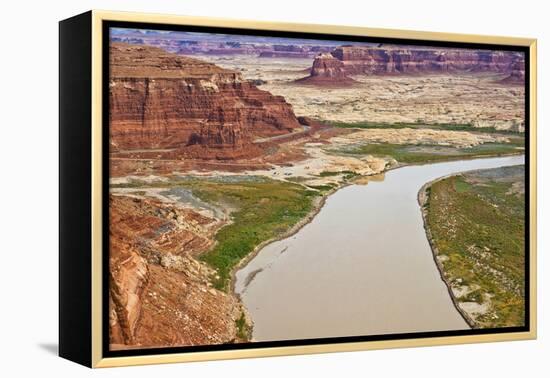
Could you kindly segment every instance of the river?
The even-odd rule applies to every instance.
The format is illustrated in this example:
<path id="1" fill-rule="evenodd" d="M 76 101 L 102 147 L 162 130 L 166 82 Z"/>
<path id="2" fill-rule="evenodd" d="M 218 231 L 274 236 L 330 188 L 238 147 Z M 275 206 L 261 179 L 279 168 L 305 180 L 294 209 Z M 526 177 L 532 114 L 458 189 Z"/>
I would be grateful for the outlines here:
<path id="1" fill-rule="evenodd" d="M 477 159 L 404 167 L 387 172 L 383 180 L 370 182 L 366 185 L 354 184 L 343 188 L 328 197 L 324 206 L 311 222 L 290 237 L 267 245 L 245 266 L 236 273 L 235 290 L 241 297 L 254 323 L 253 341 L 265 341 L 384 334 L 467 329 L 468 325 L 455 308 L 437 269 L 425 232 L 417 195 L 424 184 L 437 178 L 469 170 L 523 164 L 524 156 Z"/>

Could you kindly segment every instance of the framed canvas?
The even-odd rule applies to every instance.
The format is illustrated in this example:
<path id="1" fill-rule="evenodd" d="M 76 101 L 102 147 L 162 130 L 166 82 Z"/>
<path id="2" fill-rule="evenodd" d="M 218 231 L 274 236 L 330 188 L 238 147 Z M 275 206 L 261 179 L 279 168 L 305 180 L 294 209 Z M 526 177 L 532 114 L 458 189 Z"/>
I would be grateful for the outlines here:
<path id="1" fill-rule="evenodd" d="M 91 11 L 60 22 L 60 355 L 83 365 L 97 367 L 527 339 L 536 338 L 536 40 L 324 25 L 274 23 L 160 15 Z"/>

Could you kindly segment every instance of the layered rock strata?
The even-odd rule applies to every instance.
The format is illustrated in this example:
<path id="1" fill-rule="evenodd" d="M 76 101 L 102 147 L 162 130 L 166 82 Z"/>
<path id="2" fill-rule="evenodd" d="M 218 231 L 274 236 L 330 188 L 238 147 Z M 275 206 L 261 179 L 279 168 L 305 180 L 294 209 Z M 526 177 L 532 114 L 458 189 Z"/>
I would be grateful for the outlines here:
<path id="1" fill-rule="evenodd" d="M 326 85 L 337 84 L 350 84 L 355 81 L 348 76 L 344 62 L 330 53 L 322 53 L 315 58 L 312 65 L 309 76 L 298 80 L 295 82 L 310 84 L 322 84 Z"/>
<path id="2" fill-rule="evenodd" d="M 185 148 L 192 145 L 198 145 L 212 149 L 234 150 L 230 154 L 235 154 L 235 150 L 244 150 L 256 136 L 282 135 L 299 126 L 291 106 L 281 97 L 259 89 L 251 83 L 243 79 L 240 74 L 197 59 L 176 55 L 154 47 L 112 43 L 110 50 L 110 74 L 109 91 L 111 148 L 116 151 L 147 149 Z"/>
<path id="3" fill-rule="evenodd" d="M 310 71 L 310 76 L 298 81 L 304 83 L 322 84 L 335 83 L 350 83 L 350 75 L 390 75 L 409 74 L 473 72 L 491 72 L 519 76 L 524 68 L 524 55 L 517 52 L 459 49 L 413 48 L 354 46 L 342 46 L 335 49 L 330 54 L 320 54 L 315 58 Z"/>
<path id="4" fill-rule="evenodd" d="M 209 281 L 213 272 L 211 268 L 197 261 L 194 256 L 210 247 L 215 230 L 220 227 L 220 222 L 190 209 L 180 208 L 150 198 L 122 196 L 116 195 L 109 198 L 110 211 L 109 292 L 109 341 L 112 350 L 142 347 L 157 347 L 227 343 L 236 341 L 237 333 L 235 322 L 241 314 L 241 306 L 234 297 L 211 287 Z"/>
<path id="5" fill-rule="evenodd" d="M 515 62 L 511 67 L 510 75 L 502 80 L 503 83 L 524 85 L 525 83 L 525 65 L 521 62 L 517 61 L 519 62 Z"/>

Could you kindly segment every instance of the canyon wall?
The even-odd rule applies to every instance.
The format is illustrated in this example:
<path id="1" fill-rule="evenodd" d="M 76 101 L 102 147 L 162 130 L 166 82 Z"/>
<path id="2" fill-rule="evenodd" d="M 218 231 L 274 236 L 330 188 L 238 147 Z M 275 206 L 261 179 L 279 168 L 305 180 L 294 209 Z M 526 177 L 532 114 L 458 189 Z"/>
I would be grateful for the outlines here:
<path id="1" fill-rule="evenodd" d="M 449 73 L 472 72 L 492 72 L 512 76 L 510 82 L 519 81 L 517 79 L 524 70 L 524 55 L 517 52 L 460 49 L 414 48 L 349 46 L 341 46 L 326 54 L 319 54 L 314 60 L 308 77 L 298 80 L 298 82 L 315 84 L 350 83 L 349 76 L 366 74 L 367 75 L 384 75 Z"/>
<path id="2" fill-rule="evenodd" d="M 349 84 L 355 81 L 347 76 L 349 75 L 343 61 L 339 59 L 330 53 L 320 53 L 314 60 L 310 72 L 310 76 L 295 81 L 301 83 L 322 84 L 326 85 L 337 84 Z"/>
<path id="3" fill-rule="evenodd" d="M 113 43 L 110 49 L 110 75 L 109 90 L 110 112 L 110 141 L 112 151 L 143 149 L 185 148 L 196 144 L 207 148 L 237 150 L 242 149 L 256 137 L 280 135 L 290 132 L 299 125 L 291 106 L 281 97 L 259 89 L 253 84 L 243 79 L 240 74 L 197 59 L 176 55 L 155 47 Z"/>
<path id="4" fill-rule="evenodd" d="M 180 208 L 157 200 L 123 196 L 110 196 L 109 203 L 111 221 L 109 233 L 110 242 L 109 257 L 109 315 L 110 345 L 113 350 L 137 347 L 160 347 L 228 343 L 237 341 L 237 330 L 235 322 L 242 312 L 241 306 L 234 297 L 211 287 L 210 278 L 216 272 L 193 257 L 212 246 L 214 233 L 224 223 L 218 219 L 208 217 L 186 208 Z"/>
<path id="5" fill-rule="evenodd" d="M 500 82 L 514 84 L 519 84 L 523 85 L 525 82 L 525 66 L 524 62 L 520 61 L 516 61 L 511 67 L 510 74 Z"/>

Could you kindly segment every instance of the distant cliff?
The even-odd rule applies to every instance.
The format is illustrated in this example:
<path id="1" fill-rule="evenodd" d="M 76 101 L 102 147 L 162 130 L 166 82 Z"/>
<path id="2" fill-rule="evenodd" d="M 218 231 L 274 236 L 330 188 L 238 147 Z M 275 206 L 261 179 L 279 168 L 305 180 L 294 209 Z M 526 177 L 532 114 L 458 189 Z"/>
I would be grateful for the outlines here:
<path id="1" fill-rule="evenodd" d="M 353 82 L 349 76 L 362 74 L 371 75 L 409 75 L 429 73 L 488 72 L 500 73 L 511 78 L 507 81 L 513 83 L 522 82 L 524 73 L 524 55 L 516 52 L 461 49 L 414 48 L 351 46 L 341 46 L 328 53 L 320 54 L 314 59 L 309 76 L 297 81 L 304 83 L 327 85 L 340 83 L 347 84 Z"/>

